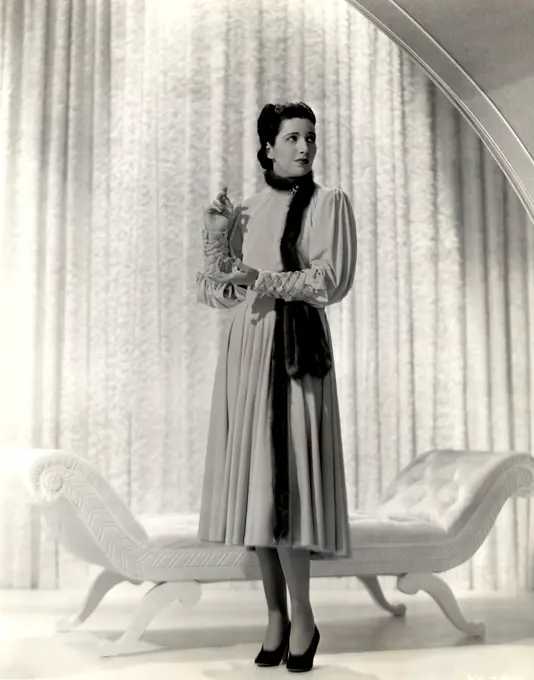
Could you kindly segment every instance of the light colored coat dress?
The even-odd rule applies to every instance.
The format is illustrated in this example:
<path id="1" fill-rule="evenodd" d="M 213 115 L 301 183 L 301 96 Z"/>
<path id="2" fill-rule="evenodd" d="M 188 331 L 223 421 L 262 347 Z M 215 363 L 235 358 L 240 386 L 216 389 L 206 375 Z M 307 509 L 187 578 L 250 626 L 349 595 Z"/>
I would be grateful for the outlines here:
<path id="1" fill-rule="evenodd" d="M 244 202 L 236 209 L 228 231 L 203 231 L 205 269 L 197 275 L 198 299 L 211 307 L 228 309 L 231 317 L 219 356 L 214 385 L 200 511 L 199 536 L 200 540 L 250 547 L 273 547 L 273 503 L 270 416 L 270 371 L 275 322 L 275 298 L 305 301 L 321 310 L 330 343 L 331 339 L 324 307 L 341 301 L 349 292 L 354 280 L 356 260 L 356 229 L 353 211 L 347 195 L 340 190 L 318 187 L 304 215 L 298 250 L 303 270 L 284 273 L 280 253 L 280 243 L 292 194 L 267 187 Z M 284 543 L 308 549 L 317 557 L 342 557 L 350 553 L 347 502 L 340 421 L 335 372 L 334 367 L 323 380 L 306 376 L 301 380 L 291 380 L 289 402 L 290 532 Z M 210 280 L 208 271 L 219 260 L 230 255 L 260 271 L 255 287 L 247 289 Z"/>

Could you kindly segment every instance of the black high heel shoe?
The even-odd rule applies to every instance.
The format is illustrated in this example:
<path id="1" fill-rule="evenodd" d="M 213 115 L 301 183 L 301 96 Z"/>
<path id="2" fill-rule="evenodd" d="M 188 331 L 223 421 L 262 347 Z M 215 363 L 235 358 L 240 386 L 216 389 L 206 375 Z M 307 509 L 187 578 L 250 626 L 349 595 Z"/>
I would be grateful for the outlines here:
<path id="1" fill-rule="evenodd" d="M 315 626 L 314 634 L 310 645 L 304 654 L 300 655 L 295 655 L 289 654 L 286 667 L 289 672 L 308 672 L 313 668 L 314 658 L 316 653 L 320 638 L 319 630 Z"/>
<path id="2" fill-rule="evenodd" d="M 273 667 L 286 663 L 289 651 L 289 642 L 291 625 L 290 622 L 279 646 L 274 650 L 264 650 L 263 645 L 255 660 L 255 664 L 260 667 Z"/>

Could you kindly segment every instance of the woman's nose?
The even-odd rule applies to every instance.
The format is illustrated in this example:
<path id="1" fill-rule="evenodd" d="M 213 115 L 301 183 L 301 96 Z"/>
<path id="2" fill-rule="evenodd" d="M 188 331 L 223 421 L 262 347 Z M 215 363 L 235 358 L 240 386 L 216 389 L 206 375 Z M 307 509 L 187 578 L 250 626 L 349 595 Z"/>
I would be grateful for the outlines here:
<path id="1" fill-rule="evenodd" d="M 308 153 L 308 144 L 306 140 L 302 139 L 301 139 L 297 145 L 297 149 L 299 153 Z"/>

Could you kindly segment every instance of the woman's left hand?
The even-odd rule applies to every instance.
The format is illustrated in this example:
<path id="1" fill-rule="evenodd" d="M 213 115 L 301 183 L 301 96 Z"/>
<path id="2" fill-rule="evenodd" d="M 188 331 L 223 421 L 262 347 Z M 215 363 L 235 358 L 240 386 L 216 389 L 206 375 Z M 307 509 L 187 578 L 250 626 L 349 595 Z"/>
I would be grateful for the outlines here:
<path id="1" fill-rule="evenodd" d="M 243 286 L 245 287 L 254 285 L 259 275 L 259 271 L 240 262 L 239 261 L 230 273 L 216 272 L 209 277 L 220 283 L 231 283 L 238 286 Z"/>

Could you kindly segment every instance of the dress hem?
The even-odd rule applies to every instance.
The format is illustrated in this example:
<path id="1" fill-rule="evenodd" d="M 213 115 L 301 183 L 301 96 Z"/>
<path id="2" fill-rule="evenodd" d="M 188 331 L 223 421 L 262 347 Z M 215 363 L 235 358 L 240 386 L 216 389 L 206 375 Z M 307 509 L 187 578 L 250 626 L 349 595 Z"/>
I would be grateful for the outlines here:
<path id="1" fill-rule="evenodd" d="M 310 552 L 312 558 L 333 560 L 350 558 L 350 551 L 333 551 L 320 548 L 316 546 L 287 542 L 283 542 L 266 544 L 257 544 L 253 545 L 242 543 L 234 543 L 223 540 L 208 539 L 198 536 L 200 542 L 209 544 L 224 545 L 231 548 L 243 548 L 248 552 L 255 552 L 257 548 L 273 549 L 280 548 L 292 548 L 296 550 L 305 550 Z"/>

